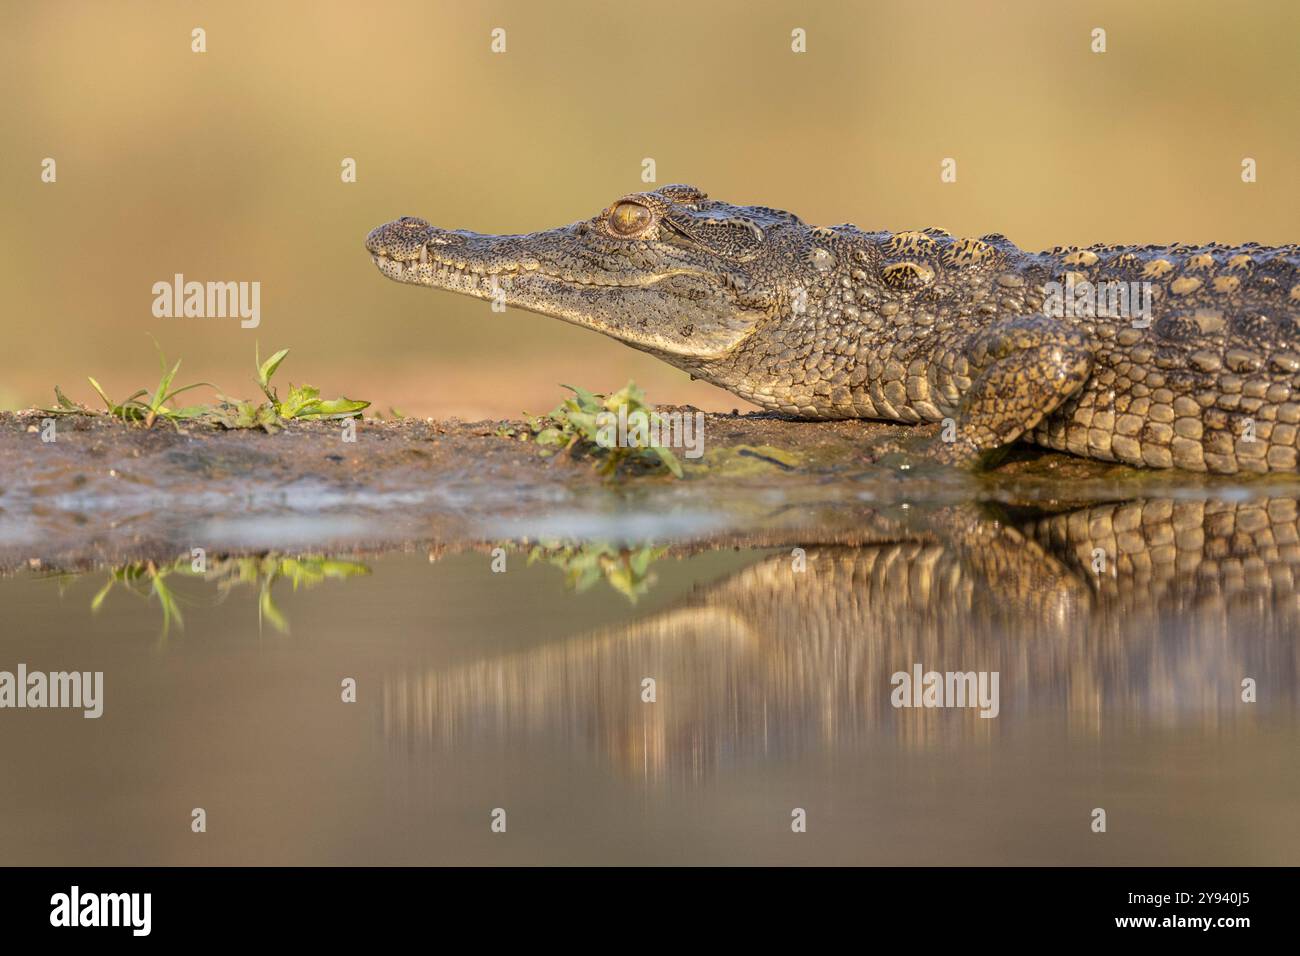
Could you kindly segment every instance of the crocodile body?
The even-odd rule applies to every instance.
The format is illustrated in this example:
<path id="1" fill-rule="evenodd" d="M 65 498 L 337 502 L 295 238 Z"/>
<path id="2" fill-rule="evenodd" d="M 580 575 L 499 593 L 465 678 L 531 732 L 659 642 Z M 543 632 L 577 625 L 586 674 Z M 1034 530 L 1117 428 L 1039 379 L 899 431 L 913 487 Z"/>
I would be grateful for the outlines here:
<path id="1" fill-rule="evenodd" d="M 500 301 L 600 331 L 768 409 L 805 419 L 873 418 L 909 423 L 944 422 L 929 451 L 952 463 L 976 463 L 1017 440 L 1106 461 L 1220 473 L 1296 471 L 1300 409 L 1300 247 L 1247 245 L 1095 246 L 1026 253 L 1001 235 L 957 239 L 938 229 L 896 233 L 863 231 L 852 225 L 817 228 L 782 210 L 713 201 L 695 187 L 676 185 L 624 197 L 591 219 L 528 235 L 487 235 L 442 229 L 410 216 L 377 228 L 365 243 L 380 271 L 396 280 Z"/>

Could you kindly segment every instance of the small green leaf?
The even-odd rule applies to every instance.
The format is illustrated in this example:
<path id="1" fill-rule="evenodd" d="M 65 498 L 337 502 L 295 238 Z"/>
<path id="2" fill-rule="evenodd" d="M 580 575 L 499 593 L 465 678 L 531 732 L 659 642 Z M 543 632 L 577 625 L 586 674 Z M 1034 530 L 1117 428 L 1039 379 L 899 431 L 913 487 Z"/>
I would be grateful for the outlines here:
<path id="1" fill-rule="evenodd" d="M 598 396 L 584 388 L 567 385 L 562 385 L 562 387 L 567 388 L 575 393 L 579 407 L 590 409 L 595 407 L 599 407 L 602 404 Z"/>
<path id="2" fill-rule="evenodd" d="M 159 600 L 163 613 L 163 626 L 161 636 L 164 640 L 170 631 L 173 621 L 183 628 L 184 623 L 180 608 L 173 591 L 166 584 L 164 580 L 166 572 L 154 571 L 152 579 L 152 591 Z"/>
<path id="3" fill-rule="evenodd" d="M 664 447 L 655 447 L 653 450 L 663 463 L 676 478 L 683 478 L 683 471 L 681 465 L 675 454 Z"/>
<path id="4" fill-rule="evenodd" d="M 278 351 L 258 366 L 258 382 L 264 390 L 269 388 L 270 381 L 281 363 L 290 351 L 287 347 Z"/>
<path id="5" fill-rule="evenodd" d="M 166 410 L 167 417 L 186 420 L 193 420 L 202 418 L 212 413 L 211 406 L 189 406 L 184 408 Z"/>
<path id="6" fill-rule="evenodd" d="M 110 413 L 115 413 L 115 405 L 108 397 L 104 390 L 94 378 L 88 376 L 89 382 L 104 402 Z"/>
<path id="7" fill-rule="evenodd" d="M 345 397 L 332 400 L 318 400 L 309 412 L 296 414 L 294 418 L 300 418 L 317 420 L 350 418 L 358 416 L 362 410 L 368 407 L 370 403 L 366 401 L 356 401 Z"/>
<path id="8" fill-rule="evenodd" d="M 155 413 L 161 408 L 168 396 L 168 391 L 172 382 L 180 367 L 182 361 L 178 360 L 169 372 L 165 371 L 148 405 L 150 411 Z"/>
<path id="9" fill-rule="evenodd" d="M 288 622 L 273 602 L 270 585 L 268 583 L 263 586 L 259 601 L 259 607 L 260 617 L 268 621 L 281 633 L 289 634 L 289 627 Z"/>
<path id="10" fill-rule="evenodd" d="M 91 605 L 91 609 L 92 613 L 97 613 L 108 595 L 116 583 L 116 579 L 111 576 L 105 584 L 97 593 L 92 600 Z"/>

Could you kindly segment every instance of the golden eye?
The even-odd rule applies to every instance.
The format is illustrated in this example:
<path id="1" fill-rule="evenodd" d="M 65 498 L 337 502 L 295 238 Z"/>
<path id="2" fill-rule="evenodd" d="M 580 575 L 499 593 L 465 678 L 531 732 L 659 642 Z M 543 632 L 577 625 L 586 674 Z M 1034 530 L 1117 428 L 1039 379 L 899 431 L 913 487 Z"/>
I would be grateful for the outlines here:
<path id="1" fill-rule="evenodd" d="M 609 227 L 616 234 L 622 236 L 633 236 L 647 229 L 653 221 L 653 215 L 648 207 L 634 202 L 624 201 L 616 204 L 611 211 L 608 218 Z"/>

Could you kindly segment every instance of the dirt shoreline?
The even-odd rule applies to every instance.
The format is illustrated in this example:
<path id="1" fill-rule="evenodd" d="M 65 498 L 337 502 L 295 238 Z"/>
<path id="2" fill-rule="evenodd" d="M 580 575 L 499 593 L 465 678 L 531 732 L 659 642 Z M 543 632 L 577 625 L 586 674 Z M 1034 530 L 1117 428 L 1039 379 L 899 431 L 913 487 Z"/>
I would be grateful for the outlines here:
<path id="1" fill-rule="evenodd" d="M 521 422 L 410 419 L 360 422 L 355 443 L 345 443 L 338 423 L 301 421 L 276 434 L 194 427 L 182 433 L 162 422 L 149 429 L 94 415 L 57 418 L 54 442 L 43 442 L 44 412 L 0 413 L 0 568 L 76 569 L 135 560 L 169 560 L 196 547 L 223 554 L 305 551 L 360 553 L 398 548 L 459 549 L 497 540 L 582 539 L 656 540 L 682 548 L 779 545 L 794 541 L 856 543 L 879 538 L 881 519 L 912 507 L 939 508 L 978 503 L 1056 509 L 1097 501 L 1157 495 L 1299 493 L 1294 476 L 1251 482 L 1219 480 L 1173 472 L 1143 472 L 1025 448 L 993 471 L 973 476 L 945 469 L 901 471 L 871 463 L 872 444 L 919 431 L 878 422 L 799 422 L 764 413 L 706 414 L 704 457 L 684 460 L 685 478 L 642 473 L 603 481 L 588 458 L 543 457 L 536 445 L 501 435 L 501 426 L 521 428 Z"/>

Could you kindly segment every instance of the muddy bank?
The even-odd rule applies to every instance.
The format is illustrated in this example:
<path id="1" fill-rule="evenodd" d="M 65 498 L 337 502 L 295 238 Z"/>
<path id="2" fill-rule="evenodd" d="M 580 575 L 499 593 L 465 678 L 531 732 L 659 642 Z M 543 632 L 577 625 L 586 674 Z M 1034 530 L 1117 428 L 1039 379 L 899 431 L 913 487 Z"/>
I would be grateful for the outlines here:
<path id="1" fill-rule="evenodd" d="M 923 433 L 919 430 L 873 422 L 796 422 L 761 413 L 706 416 L 704 455 L 683 461 L 684 479 L 644 472 L 603 480 L 589 459 L 542 455 L 536 445 L 507 435 L 523 423 L 412 420 L 360 422 L 350 443 L 336 423 L 300 422 L 277 434 L 195 427 L 181 433 L 164 423 L 148 429 L 99 416 L 58 418 L 53 441 L 43 441 L 45 414 L 0 413 L 0 571 L 22 567 L 81 568 L 130 560 L 170 560 L 194 547 L 230 554 L 283 550 L 371 551 L 398 547 L 448 549 L 504 540 L 570 539 L 665 542 L 685 546 L 784 544 L 788 541 L 858 543 L 880 534 L 879 516 L 919 508 L 982 504 L 1055 510 L 1092 502 L 1155 495 L 1224 495 L 1287 494 L 1297 489 L 1294 478 L 1226 481 L 1170 472 L 1141 472 L 1025 448 L 988 473 L 971 475 L 940 468 L 900 468 L 873 463 L 880 444 Z"/>

